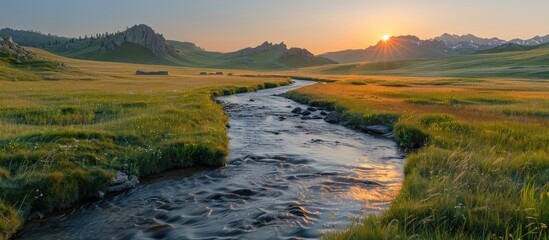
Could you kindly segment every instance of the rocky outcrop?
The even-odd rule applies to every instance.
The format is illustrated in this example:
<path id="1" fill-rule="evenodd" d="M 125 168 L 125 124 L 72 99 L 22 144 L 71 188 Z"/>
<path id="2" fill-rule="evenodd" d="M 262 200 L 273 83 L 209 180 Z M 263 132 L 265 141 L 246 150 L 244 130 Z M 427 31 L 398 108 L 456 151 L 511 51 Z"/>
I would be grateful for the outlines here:
<path id="1" fill-rule="evenodd" d="M 3 36 L 5 37 L 0 37 L 0 53 L 5 54 L 9 54 L 13 56 L 15 58 L 19 60 L 28 60 L 34 57 L 34 53 L 20 46 L 16 43 L 13 40 L 10 36 Z"/>
<path id="2" fill-rule="evenodd" d="M 241 50 L 239 51 L 240 55 L 241 56 L 245 56 L 257 54 L 273 50 L 279 51 L 282 54 L 288 50 L 286 45 L 282 42 L 278 44 L 274 44 L 267 41 L 264 42 L 264 43 L 254 48 L 249 47 Z"/>
<path id="3" fill-rule="evenodd" d="M 143 47 L 148 49 L 156 56 L 161 57 L 165 57 L 171 54 L 176 53 L 174 47 L 170 45 L 162 35 L 157 33 L 150 27 L 144 24 L 140 24 L 127 29 L 126 31 L 118 33 L 108 39 L 104 40 L 101 49 L 101 53 L 106 53 L 113 50 L 118 47 L 127 42 L 135 44 Z"/>
<path id="4" fill-rule="evenodd" d="M 301 60 L 305 62 L 311 62 L 315 58 L 314 54 L 313 54 L 306 49 L 302 48 L 291 48 L 283 54 L 280 58 L 281 59 L 285 59 L 296 58 Z"/>

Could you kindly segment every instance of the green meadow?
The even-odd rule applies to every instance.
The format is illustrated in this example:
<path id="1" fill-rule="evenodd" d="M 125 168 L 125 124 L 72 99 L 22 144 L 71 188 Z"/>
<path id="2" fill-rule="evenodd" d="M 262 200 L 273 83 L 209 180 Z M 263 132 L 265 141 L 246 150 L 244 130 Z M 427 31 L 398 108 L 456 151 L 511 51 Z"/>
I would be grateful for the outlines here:
<path id="1" fill-rule="evenodd" d="M 27 216 L 34 211 L 47 212 L 68 207 L 79 200 L 97 196 L 99 191 L 105 191 L 114 176 L 115 171 L 127 166 L 130 173 L 140 176 L 148 175 L 171 169 L 195 166 L 216 167 L 225 165 L 228 149 L 228 139 L 225 125 L 228 118 L 212 97 L 273 87 L 290 83 L 288 78 L 263 78 L 228 76 L 198 76 L 202 69 L 177 68 L 75 60 L 55 56 L 39 50 L 34 50 L 46 59 L 16 64 L 5 61 L 0 64 L 0 225 L 1 238 L 10 236 L 21 226 Z M 135 69 L 153 70 L 159 68 L 170 71 L 170 76 L 135 76 Z M 66 66 L 59 66 L 56 62 L 63 62 Z"/>
<path id="2" fill-rule="evenodd" d="M 330 75 L 334 82 L 307 86 L 291 92 L 289 97 L 297 101 L 318 106 L 326 106 L 336 109 L 351 127 L 380 124 L 391 128 L 399 146 L 408 153 L 404 169 L 405 177 L 402 188 L 390 207 L 380 215 L 366 217 L 364 221 L 356 221 L 348 228 L 324 236 L 325 239 L 547 239 L 549 219 L 549 88 L 547 80 L 527 79 L 451 77 L 420 77 L 345 75 Z"/>

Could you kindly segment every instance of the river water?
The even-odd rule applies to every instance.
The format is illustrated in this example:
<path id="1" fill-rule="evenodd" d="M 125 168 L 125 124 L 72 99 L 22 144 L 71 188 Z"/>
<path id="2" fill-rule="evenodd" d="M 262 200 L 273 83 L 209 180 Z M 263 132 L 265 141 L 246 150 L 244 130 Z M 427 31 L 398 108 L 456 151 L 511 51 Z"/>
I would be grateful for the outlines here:
<path id="1" fill-rule="evenodd" d="M 375 214 L 388 207 L 400 188 L 402 179 L 403 156 L 393 141 L 364 134 L 336 124 L 329 124 L 322 120 L 302 120 L 290 111 L 295 107 L 308 107 L 276 95 L 314 83 L 305 81 L 296 81 L 292 85 L 250 93 L 219 97 L 229 115 L 230 158 L 226 167 L 213 170 L 198 170 L 188 176 L 173 174 L 148 181 L 127 192 L 92 203 L 41 220 L 29 222 L 16 238 L 31 239 L 265 239 L 319 238 L 323 233 L 343 228 L 353 220 L 361 218 L 366 214 Z"/>

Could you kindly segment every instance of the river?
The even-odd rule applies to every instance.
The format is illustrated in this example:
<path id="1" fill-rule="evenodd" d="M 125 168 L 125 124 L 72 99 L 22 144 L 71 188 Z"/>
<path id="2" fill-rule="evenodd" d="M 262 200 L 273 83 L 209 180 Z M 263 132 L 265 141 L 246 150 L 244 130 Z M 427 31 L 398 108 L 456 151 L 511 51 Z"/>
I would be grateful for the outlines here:
<path id="1" fill-rule="evenodd" d="M 318 239 L 323 233 L 343 228 L 354 219 L 360 219 L 366 214 L 375 214 L 388 207 L 400 188 L 403 176 L 402 169 L 404 159 L 394 142 L 388 139 L 372 136 L 335 124 L 328 123 L 323 120 L 302 120 L 290 111 L 295 107 L 308 107 L 276 95 L 314 83 L 306 81 L 296 81 L 292 85 L 250 93 L 219 97 L 230 117 L 228 132 L 230 140 L 230 154 L 227 166 L 213 170 L 199 169 L 190 174 L 170 174 L 147 181 L 127 192 L 78 207 L 41 220 L 29 222 L 16 237 L 26 239 L 246 239 Z"/>

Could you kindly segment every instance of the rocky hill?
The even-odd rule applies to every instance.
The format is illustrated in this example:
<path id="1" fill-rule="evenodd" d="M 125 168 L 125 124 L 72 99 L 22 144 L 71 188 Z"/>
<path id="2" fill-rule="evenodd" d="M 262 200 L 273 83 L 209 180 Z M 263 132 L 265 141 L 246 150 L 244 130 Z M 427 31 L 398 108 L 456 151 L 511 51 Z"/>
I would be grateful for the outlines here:
<path id="1" fill-rule="evenodd" d="M 11 57 L 18 60 L 29 60 L 33 58 L 34 54 L 30 51 L 20 46 L 16 43 L 13 40 L 11 36 L 2 36 L 4 37 L 0 37 L 0 56 L 4 56 Z"/>
<path id="2" fill-rule="evenodd" d="M 233 52 L 225 53 L 208 51 L 189 42 L 167 41 L 161 34 L 157 33 L 149 26 L 140 24 L 115 33 L 102 33 L 87 35 L 83 37 L 73 38 L 61 37 L 49 34 L 44 34 L 36 31 L 8 30 L 4 29 L 0 31 L 7 31 L 13 33 L 30 46 L 41 48 L 53 53 L 67 57 L 90 60 L 135 63 L 194 67 L 213 68 L 258 69 L 272 70 L 321 65 L 334 63 L 334 61 L 324 58 L 315 56 L 305 49 L 295 48 L 289 49 L 283 42 L 276 44 L 267 41 L 255 47 L 249 47 Z"/>
<path id="3" fill-rule="evenodd" d="M 258 54 L 263 52 L 272 51 L 278 52 L 282 54 L 288 50 L 286 44 L 282 42 L 278 44 L 274 44 L 267 41 L 264 42 L 264 43 L 258 46 L 253 48 L 251 47 L 245 48 L 239 51 L 240 56 L 246 56 L 251 55 Z"/>
<path id="4" fill-rule="evenodd" d="M 319 65 L 330 64 L 334 64 L 338 62 L 331 60 L 327 58 L 316 56 L 310 52 L 306 49 L 302 48 L 291 48 L 284 52 L 278 59 L 280 62 L 296 67 L 314 66 Z"/>
<path id="5" fill-rule="evenodd" d="M 162 35 L 157 33 L 150 27 L 141 23 L 140 25 L 136 25 L 122 32 L 114 34 L 114 36 L 110 37 L 105 37 L 105 39 L 98 39 L 102 42 L 101 45 L 101 53 L 106 53 L 115 49 L 125 43 L 132 43 L 150 50 L 152 54 L 158 57 L 166 57 L 170 55 L 175 53 L 174 47 L 170 45 Z"/>

